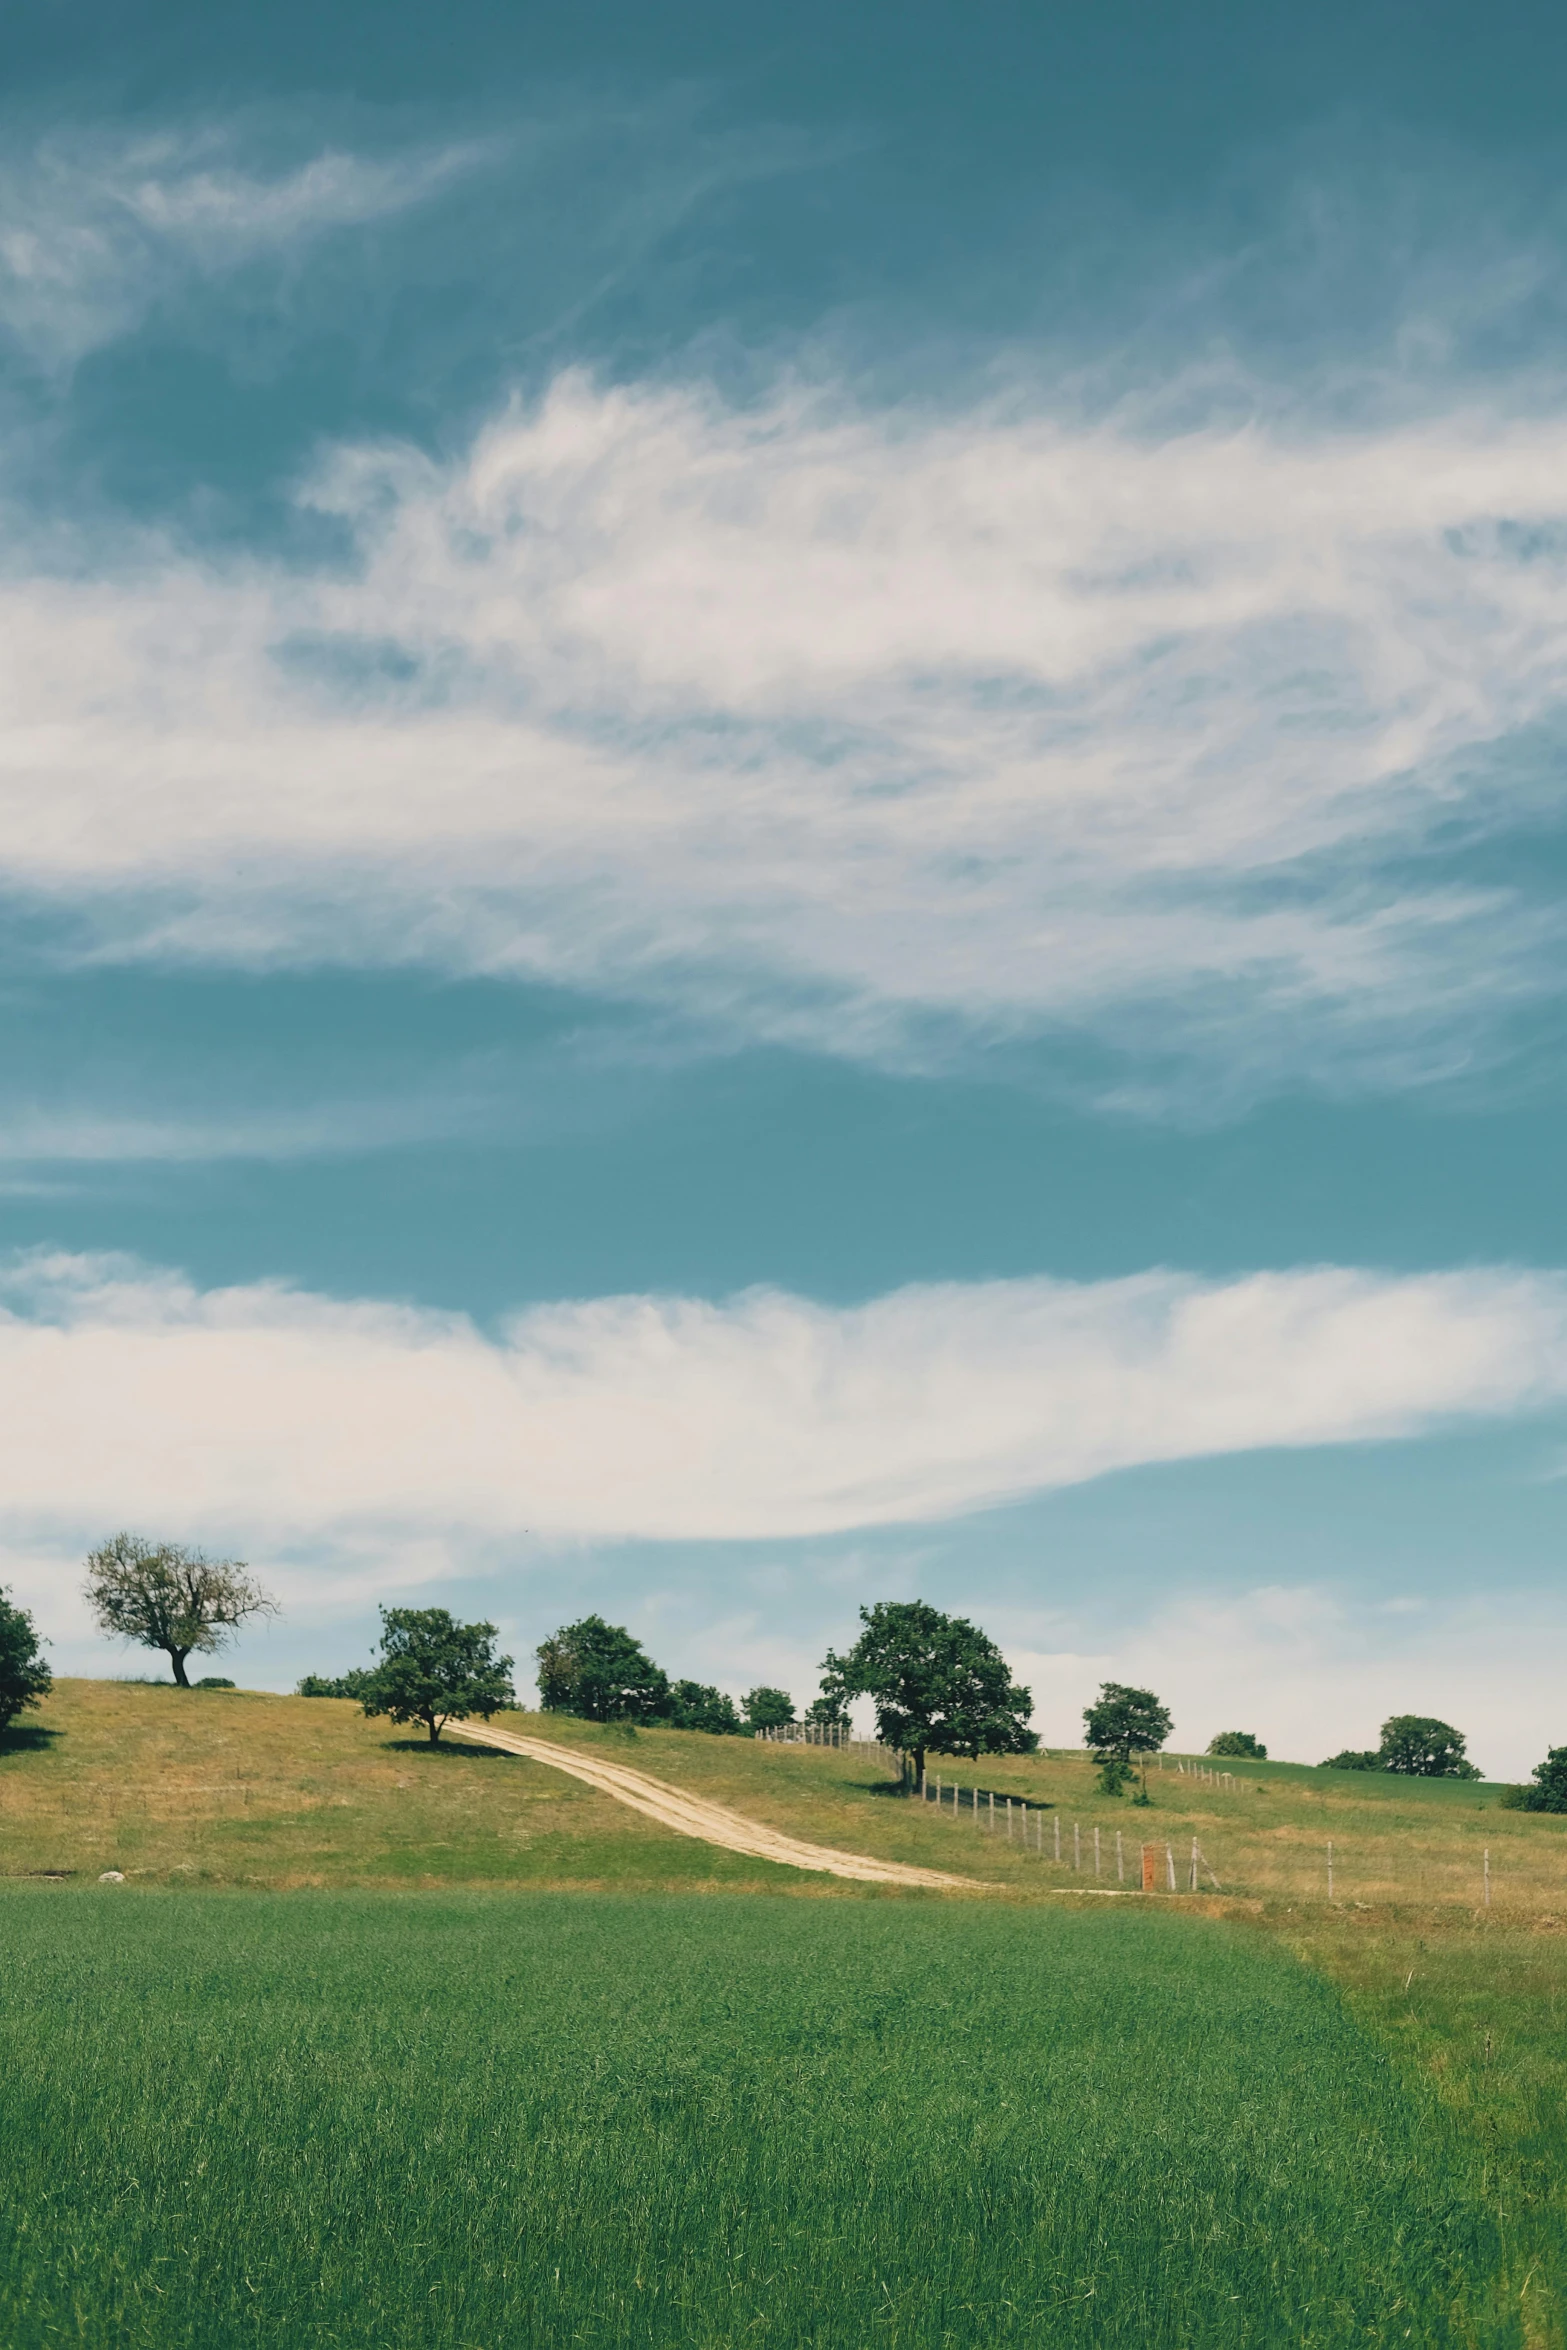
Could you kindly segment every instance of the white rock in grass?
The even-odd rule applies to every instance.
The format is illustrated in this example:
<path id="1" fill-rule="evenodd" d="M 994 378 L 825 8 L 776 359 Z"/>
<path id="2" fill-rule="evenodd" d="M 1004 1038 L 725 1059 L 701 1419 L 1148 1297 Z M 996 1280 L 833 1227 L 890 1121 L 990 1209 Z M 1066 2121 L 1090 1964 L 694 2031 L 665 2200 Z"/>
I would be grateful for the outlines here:
<path id="1" fill-rule="evenodd" d="M 124 1873 L 114 1869 L 101 1872 L 98 1881 L 102 1883 L 109 1883 L 117 1884 L 125 1882 Z"/>

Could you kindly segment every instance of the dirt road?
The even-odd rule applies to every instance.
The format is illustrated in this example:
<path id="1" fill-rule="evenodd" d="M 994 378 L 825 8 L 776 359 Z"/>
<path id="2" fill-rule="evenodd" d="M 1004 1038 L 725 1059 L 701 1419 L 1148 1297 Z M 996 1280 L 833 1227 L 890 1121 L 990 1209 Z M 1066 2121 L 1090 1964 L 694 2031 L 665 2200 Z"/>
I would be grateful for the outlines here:
<path id="1" fill-rule="evenodd" d="M 802 1842 L 640 1772 L 547 1740 L 517 1735 L 491 1725 L 452 1722 L 448 1731 L 572 1774 L 669 1829 L 728 1849 L 794 1867 L 868 1882 L 976 1893 L 995 1889 L 980 1881 Z"/>

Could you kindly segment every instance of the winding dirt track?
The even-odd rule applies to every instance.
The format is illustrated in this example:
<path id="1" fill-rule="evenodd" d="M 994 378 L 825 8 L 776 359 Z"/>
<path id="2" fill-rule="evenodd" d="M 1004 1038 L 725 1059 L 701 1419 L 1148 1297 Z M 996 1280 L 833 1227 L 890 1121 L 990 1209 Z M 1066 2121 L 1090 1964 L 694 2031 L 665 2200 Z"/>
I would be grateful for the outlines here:
<path id="1" fill-rule="evenodd" d="M 555 1768 L 584 1781 L 673 1831 L 737 1852 L 799 1868 L 868 1882 L 976 1893 L 995 1889 L 980 1881 L 802 1842 L 642 1773 L 542 1739 L 521 1736 L 487 1725 L 451 1722 L 448 1731 Z"/>

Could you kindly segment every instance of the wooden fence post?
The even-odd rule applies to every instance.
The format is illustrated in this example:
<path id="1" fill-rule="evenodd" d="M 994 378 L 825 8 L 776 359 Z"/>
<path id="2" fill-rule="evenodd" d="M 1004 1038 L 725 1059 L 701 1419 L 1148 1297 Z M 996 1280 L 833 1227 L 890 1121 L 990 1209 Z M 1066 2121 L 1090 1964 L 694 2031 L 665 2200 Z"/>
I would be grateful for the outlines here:
<path id="1" fill-rule="evenodd" d="M 1192 1894 L 1198 1890 L 1198 1839 L 1194 1836 L 1192 1840 L 1190 1864 L 1190 1880 L 1189 1889 Z"/>
<path id="2" fill-rule="evenodd" d="M 1166 1847 L 1166 1860 L 1168 1887 L 1169 1892 L 1173 1894 L 1176 1890 L 1176 1879 L 1173 1858 L 1173 1847 L 1167 1840 Z"/>
<path id="3" fill-rule="evenodd" d="M 1054 1840 L 1054 1861 L 1059 1865 L 1062 1859 L 1061 1840 L 1061 1824 L 1058 1810 L 1053 1816 Z"/>
<path id="4" fill-rule="evenodd" d="M 1118 1828 L 1116 1835 L 1117 1878 L 1119 1883 L 1124 1883 L 1125 1877 L 1123 1842 L 1122 1832 Z"/>
<path id="5" fill-rule="evenodd" d="M 1333 1898 L 1334 1866 L 1333 1859 L 1333 1844 L 1330 1838 L 1327 1843 L 1327 1888 L 1328 1898 L 1331 1902 Z"/>
<path id="6" fill-rule="evenodd" d="M 1097 1824 L 1094 1829 L 1094 1869 L 1097 1881 L 1102 1875 L 1101 1861 L 1101 1833 L 1100 1828 Z"/>
<path id="7" fill-rule="evenodd" d="M 1074 1869 L 1081 1870 L 1081 1832 L 1079 1823 L 1074 1822 L 1073 1831 L 1074 1856 L 1073 1861 Z"/>
<path id="8" fill-rule="evenodd" d="M 1156 1852 L 1154 1846 L 1144 1843 L 1141 1849 L 1142 1879 L 1142 1891 L 1150 1893 L 1156 1891 Z"/>

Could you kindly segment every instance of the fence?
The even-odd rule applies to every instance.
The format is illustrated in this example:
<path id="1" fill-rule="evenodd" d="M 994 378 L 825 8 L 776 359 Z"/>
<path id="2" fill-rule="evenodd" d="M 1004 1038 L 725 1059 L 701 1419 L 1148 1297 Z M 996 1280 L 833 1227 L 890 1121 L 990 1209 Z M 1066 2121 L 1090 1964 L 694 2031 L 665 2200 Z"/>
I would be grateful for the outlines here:
<path id="1" fill-rule="evenodd" d="M 1239 1780 L 1229 1770 L 1216 1770 L 1200 1759 L 1171 1756 L 1168 1761 L 1180 1775 L 1194 1777 L 1206 1785 L 1231 1789 L 1252 1784 L 1244 1780 Z M 1166 1757 L 1161 1754 L 1158 1759 L 1158 1766 L 1161 1771 L 1166 1767 Z"/>
<path id="2" fill-rule="evenodd" d="M 883 1754 L 900 1763 L 902 1758 L 880 1741 L 856 1736 L 847 1725 L 830 1725 L 799 1722 L 764 1728 L 755 1733 L 759 1740 L 775 1744 L 816 1746 Z"/>
<path id="3" fill-rule="evenodd" d="M 1003 1794 L 999 1804 L 994 1790 L 943 1784 L 939 1777 L 927 1776 L 914 1791 L 920 1799 L 941 1809 L 948 1801 L 955 1820 L 967 1812 L 974 1827 L 1005 1838 L 1016 1850 L 1081 1872 L 1084 1867 L 1084 1838 L 1081 1823 L 1072 1822 L 1070 1863 L 1064 1856 L 1061 1813 Z M 1156 1892 L 1162 1875 L 1168 1893 L 1178 1891 L 1177 1867 L 1172 1840 L 1140 1842 L 1136 1852 L 1134 1888 Z M 1194 1835 L 1188 1857 L 1183 1853 L 1181 1873 L 1188 1877 L 1187 1891 L 1197 1892 L 1200 1875 L 1207 1877 L 1215 1890 L 1222 1888 Z M 1107 1873 L 1109 1857 L 1103 1832 L 1097 1824 L 1090 1831 L 1093 1876 L 1101 1881 Z M 1127 1884 L 1127 1852 L 1124 1832 L 1114 1831 L 1114 1874 L 1119 1887 Z M 1051 1824 L 1048 1848 L 1045 1825 L 1048 1816 Z"/>

